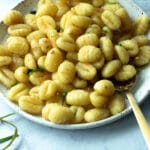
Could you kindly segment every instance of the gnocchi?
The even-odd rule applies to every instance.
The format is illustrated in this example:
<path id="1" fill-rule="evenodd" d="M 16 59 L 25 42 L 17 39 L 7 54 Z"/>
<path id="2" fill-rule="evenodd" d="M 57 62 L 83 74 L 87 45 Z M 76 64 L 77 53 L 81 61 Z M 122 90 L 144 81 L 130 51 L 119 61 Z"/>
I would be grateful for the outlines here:
<path id="1" fill-rule="evenodd" d="M 115 115 L 125 110 L 126 104 L 121 94 L 117 93 L 116 88 L 118 82 L 128 82 L 136 77 L 138 67 L 144 66 L 150 62 L 150 51 L 149 40 L 146 35 L 149 24 L 149 17 L 143 14 L 134 21 L 131 19 L 126 9 L 117 2 L 105 0 L 62 0 L 53 2 L 52 0 L 39 0 L 37 4 L 37 9 L 24 15 L 19 10 L 10 10 L 3 19 L 3 26 L 7 27 L 8 36 L 4 43 L 0 45 L 0 83 L 9 89 L 7 96 L 9 100 L 15 103 L 24 111 L 34 115 L 38 115 L 47 120 L 57 124 L 71 124 L 88 123 L 104 119 L 110 116 Z"/>
<path id="2" fill-rule="evenodd" d="M 95 62 L 99 60 L 101 56 L 101 50 L 98 48 L 94 46 L 90 45 L 86 46 L 85 46 L 80 49 L 79 48 L 78 56 L 78 60 L 81 62 L 86 63 L 90 63 Z"/>
<path id="3" fill-rule="evenodd" d="M 63 83 L 66 84 L 71 83 L 73 80 L 75 76 L 75 65 L 73 63 L 66 60 L 67 61 L 62 62 L 59 66 L 57 71 L 59 80 Z"/>
<path id="4" fill-rule="evenodd" d="M 22 37 L 16 36 L 12 36 L 8 38 L 7 41 L 7 45 L 8 51 L 17 55 L 20 55 L 21 56 L 26 54 L 29 50 L 29 45 L 26 39 Z"/>

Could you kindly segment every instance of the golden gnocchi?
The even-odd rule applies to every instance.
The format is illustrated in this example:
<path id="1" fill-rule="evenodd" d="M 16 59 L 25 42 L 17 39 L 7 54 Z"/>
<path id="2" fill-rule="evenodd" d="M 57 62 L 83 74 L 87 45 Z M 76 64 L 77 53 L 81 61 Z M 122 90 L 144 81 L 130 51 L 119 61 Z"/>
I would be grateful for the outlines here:
<path id="1" fill-rule="evenodd" d="M 8 38 L 7 41 L 7 45 L 8 51 L 17 55 L 20 55 L 21 56 L 26 54 L 29 50 L 29 45 L 26 39 L 22 37 L 18 36 L 12 36 Z"/>
<path id="2" fill-rule="evenodd" d="M 105 0 L 94 0 L 90 1 L 86 0 L 62 0 L 54 2 L 50 0 L 39 0 L 37 4 L 37 9 L 24 15 L 18 10 L 10 10 L 3 19 L 4 26 L 6 25 L 8 33 L 8 37 L 0 47 L 0 83 L 10 89 L 7 96 L 10 100 L 18 105 L 20 109 L 31 114 L 40 116 L 47 120 L 57 124 L 69 124 L 88 123 L 101 120 L 113 115 L 120 113 L 125 109 L 126 105 L 123 97 L 116 90 L 116 84 L 119 82 L 127 82 L 135 78 L 137 74 L 137 68 L 150 63 L 150 51 L 149 40 L 146 35 L 149 24 L 149 18 L 145 15 L 140 16 L 134 22 L 130 17 L 126 9 L 122 7 L 119 3 Z"/>

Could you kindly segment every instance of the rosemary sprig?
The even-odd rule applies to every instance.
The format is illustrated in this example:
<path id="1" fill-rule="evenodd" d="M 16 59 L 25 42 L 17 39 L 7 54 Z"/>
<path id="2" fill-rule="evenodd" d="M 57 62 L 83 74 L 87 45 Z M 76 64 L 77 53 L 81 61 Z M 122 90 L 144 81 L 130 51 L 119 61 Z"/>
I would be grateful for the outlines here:
<path id="1" fill-rule="evenodd" d="M 5 137 L 0 139 L 0 143 L 3 143 L 12 139 L 13 135 L 13 134 L 9 136 L 7 136 Z"/>
<path id="2" fill-rule="evenodd" d="M 0 143 L 3 143 L 10 140 L 10 142 L 1 150 L 5 150 L 12 145 L 12 144 L 15 140 L 18 135 L 18 130 L 16 126 L 12 123 L 8 121 L 5 120 L 5 118 L 9 117 L 15 114 L 16 113 L 11 113 L 9 114 L 8 114 L 4 116 L 0 117 L 0 122 L 3 123 L 7 124 L 13 127 L 14 129 L 14 133 L 11 135 L 0 139 Z"/>
<path id="3" fill-rule="evenodd" d="M 16 113 L 12 113 L 8 114 L 4 116 L 0 117 L 0 121 L 4 119 L 5 118 L 6 118 L 15 114 Z"/>

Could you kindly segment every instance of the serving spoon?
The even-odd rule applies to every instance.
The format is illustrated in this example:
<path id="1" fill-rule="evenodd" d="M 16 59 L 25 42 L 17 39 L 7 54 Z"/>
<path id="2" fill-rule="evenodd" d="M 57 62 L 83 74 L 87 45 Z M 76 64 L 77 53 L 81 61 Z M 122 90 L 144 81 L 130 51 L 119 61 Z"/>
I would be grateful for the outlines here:
<path id="1" fill-rule="evenodd" d="M 130 104 L 134 114 L 136 118 L 138 124 L 140 128 L 146 143 L 149 150 L 150 150 L 150 127 L 141 110 L 135 98 L 131 92 L 130 90 L 133 86 L 136 80 L 136 78 L 132 79 L 134 80 L 130 80 L 130 81 L 125 83 L 125 85 L 121 84 L 116 84 L 116 91 L 121 92 L 125 92 L 126 95 Z"/>

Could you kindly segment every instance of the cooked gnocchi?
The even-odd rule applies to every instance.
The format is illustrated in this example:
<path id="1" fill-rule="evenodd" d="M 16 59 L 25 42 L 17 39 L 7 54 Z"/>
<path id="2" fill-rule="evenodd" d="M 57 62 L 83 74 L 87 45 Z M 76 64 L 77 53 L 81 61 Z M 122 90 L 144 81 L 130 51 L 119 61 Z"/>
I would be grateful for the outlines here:
<path id="1" fill-rule="evenodd" d="M 149 22 L 148 16 L 142 15 L 133 22 L 126 9 L 116 2 L 114 3 L 109 3 L 105 0 L 74 0 L 70 1 L 64 0 L 53 2 L 50 0 L 38 0 L 37 9 L 34 14 L 30 13 L 23 15 L 20 11 L 12 10 L 3 18 L 3 23 L 8 27 L 8 37 L 3 45 L 0 45 L 0 83 L 9 88 L 8 99 L 17 104 L 23 111 L 40 116 L 47 120 L 57 124 L 69 124 L 88 123 L 101 120 L 121 112 L 125 109 L 126 105 L 122 95 L 116 92 L 115 85 L 118 82 L 126 82 L 135 78 L 137 72 L 137 68 L 145 65 L 150 62 L 150 51 L 149 40 L 145 34 L 148 30 Z"/>

